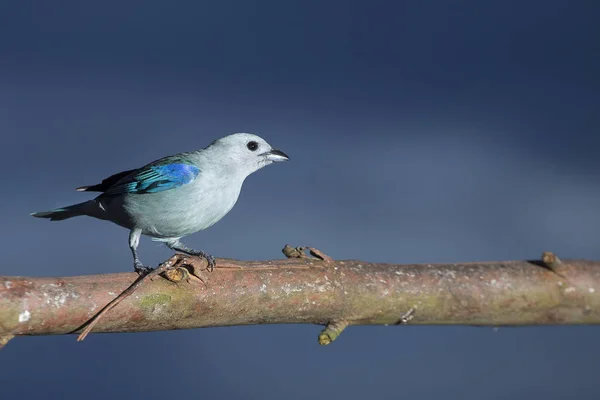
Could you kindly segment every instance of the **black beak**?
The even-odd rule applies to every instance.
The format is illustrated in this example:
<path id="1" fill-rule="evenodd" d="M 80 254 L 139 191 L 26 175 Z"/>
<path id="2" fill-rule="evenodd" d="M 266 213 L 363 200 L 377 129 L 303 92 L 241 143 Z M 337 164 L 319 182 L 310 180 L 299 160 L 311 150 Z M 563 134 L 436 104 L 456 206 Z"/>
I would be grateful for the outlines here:
<path id="1" fill-rule="evenodd" d="M 276 149 L 273 149 L 266 153 L 265 154 L 267 159 L 274 162 L 280 162 L 289 160 L 289 158 L 285 153 L 281 151 Z"/>

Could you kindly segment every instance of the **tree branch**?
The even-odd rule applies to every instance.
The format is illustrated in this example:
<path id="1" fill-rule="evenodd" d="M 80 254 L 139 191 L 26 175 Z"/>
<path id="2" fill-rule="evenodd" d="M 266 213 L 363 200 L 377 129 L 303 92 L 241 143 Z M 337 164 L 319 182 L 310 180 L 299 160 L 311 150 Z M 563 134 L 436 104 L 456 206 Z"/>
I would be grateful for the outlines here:
<path id="1" fill-rule="evenodd" d="M 451 324 L 489 326 L 555 324 L 600 324 L 600 262 L 580 260 L 560 260 L 551 253 L 545 253 L 540 261 L 485 262 L 481 263 L 399 265 L 370 263 L 359 261 L 335 261 L 314 249 L 310 249 L 315 258 L 304 257 L 303 248 L 286 247 L 293 259 L 266 261 L 241 261 L 219 258 L 215 272 L 202 274 L 204 283 L 194 277 L 195 271 L 171 271 L 177 283 L 159 276 L 147 280 L 131 295 L 104 315 L 94 327 L 93 332 L 135 332 L 253 324 L 304 323 L 328 325 L 319 338 L 320 343 L 327 344 L 334 340 L 347 325 L 384 324 Z M 0 277 L 0 347 L 15 335 L 41 335 L 73 333 L 138 278 L 134 273 L 113 274 L 50 278 L 16 277 Z"/>

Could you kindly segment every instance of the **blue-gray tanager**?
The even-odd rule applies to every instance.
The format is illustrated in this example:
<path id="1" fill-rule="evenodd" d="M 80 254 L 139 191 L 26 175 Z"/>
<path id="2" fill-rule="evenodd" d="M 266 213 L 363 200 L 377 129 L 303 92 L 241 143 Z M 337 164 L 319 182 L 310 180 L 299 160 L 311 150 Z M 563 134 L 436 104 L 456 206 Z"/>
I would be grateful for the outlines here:
<path id="1" fill-rule="evenodd" d="M 261 168 L 274 162 L 286 161 L 290 158 L 281 151 L 273 148 L 264 140 L 258 136 L 246 133 L 235 133 L 217 140 L 204 149 L 164 157 L 141 168 L 117 173 L 105 179 L 99 184 L 77 188 L 77 191 L 103 192 L 93 200 L 45 212 L 32 213 L 34 217 L 62 220 L 82 215 L 110 221 L 130 230 L 129 245 L 132 252 L 136 272 L 143 273 L 149 270 L 139 259 L 137 249 L 141 235 L 146 235 L 156 240 L 164 242 L 169 248 L 182 253 L 204 257 L 212 271 L 215 264 L 214 257 L 202 251 L 190 249 L 180 242 L 181 238 L 212 226 L 227 214 L 236 203 L 245 178 Z"/>

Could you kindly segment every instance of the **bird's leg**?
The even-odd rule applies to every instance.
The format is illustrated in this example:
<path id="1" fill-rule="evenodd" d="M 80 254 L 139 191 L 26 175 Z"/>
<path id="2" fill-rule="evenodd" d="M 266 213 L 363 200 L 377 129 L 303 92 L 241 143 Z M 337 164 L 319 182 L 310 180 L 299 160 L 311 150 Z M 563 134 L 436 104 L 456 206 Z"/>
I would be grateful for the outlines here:
<path id="1" fill-rule="evenodd" d="M 154 268 L 148 267 L 143 265 L 138 256 L 137 247 L 138 247 L 141 234 L 141 230 L 137 229 L 133 229 L 130 233 L 129 238 L 129 246 L 132 252 L 134 260 L 134 270 L 140 275 L 144 275 L 151 271 Z"/>
<path id="2" fill-rule="evenodd" d="M 200 250 L 195 250 L 188 247 L 182 243 L 178 240 L 173 240 L 175 241 L 171 241 L 165 242 L 170 249 L 193 256 L 199 256 L 205 259 L 208 263 L 208 269 L 211 273 L 213 271 L 216 264 L 215 259 L 212 255 Z"/>

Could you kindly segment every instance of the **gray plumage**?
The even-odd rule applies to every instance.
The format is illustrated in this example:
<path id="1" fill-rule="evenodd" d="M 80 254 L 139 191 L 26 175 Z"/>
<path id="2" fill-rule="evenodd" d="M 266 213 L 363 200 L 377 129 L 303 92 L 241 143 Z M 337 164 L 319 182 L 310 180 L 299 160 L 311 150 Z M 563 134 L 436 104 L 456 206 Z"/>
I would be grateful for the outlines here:
<path id="1" fill-rule="evenodd" d="M 225 216 L 236 203 L 243 183 L 248 175 L 269 164 L 290 159 L 284 153 L 271 147 L 266 141 L 256 135 L 245 133 L 236 133 L 217 140 L 204 149 L 162 158 L 141 168 L 118 173 L 107 178 L 99 184 L 77 188 L 78 191 L 98 191 L 103 193 L 92 200 L 46 212 L 33 213 L 32 216 L 54 220 L 62 220 L 80 215 L 84 215 L 113 222 L 130 230 L 129 244 L 134 258 L 134 268 L 139 272 L 148 270 L 139 260 L 137 251 L 140 235 L 146 235 L 156 240 L 163 241 L 172 249 L 189 254 L 203 256 L 208 260 L 211 270 L 214 265 L 214 258 L 207 253 L 188 248 L 179 241 L 183 237 L 208 228 Z"/>

